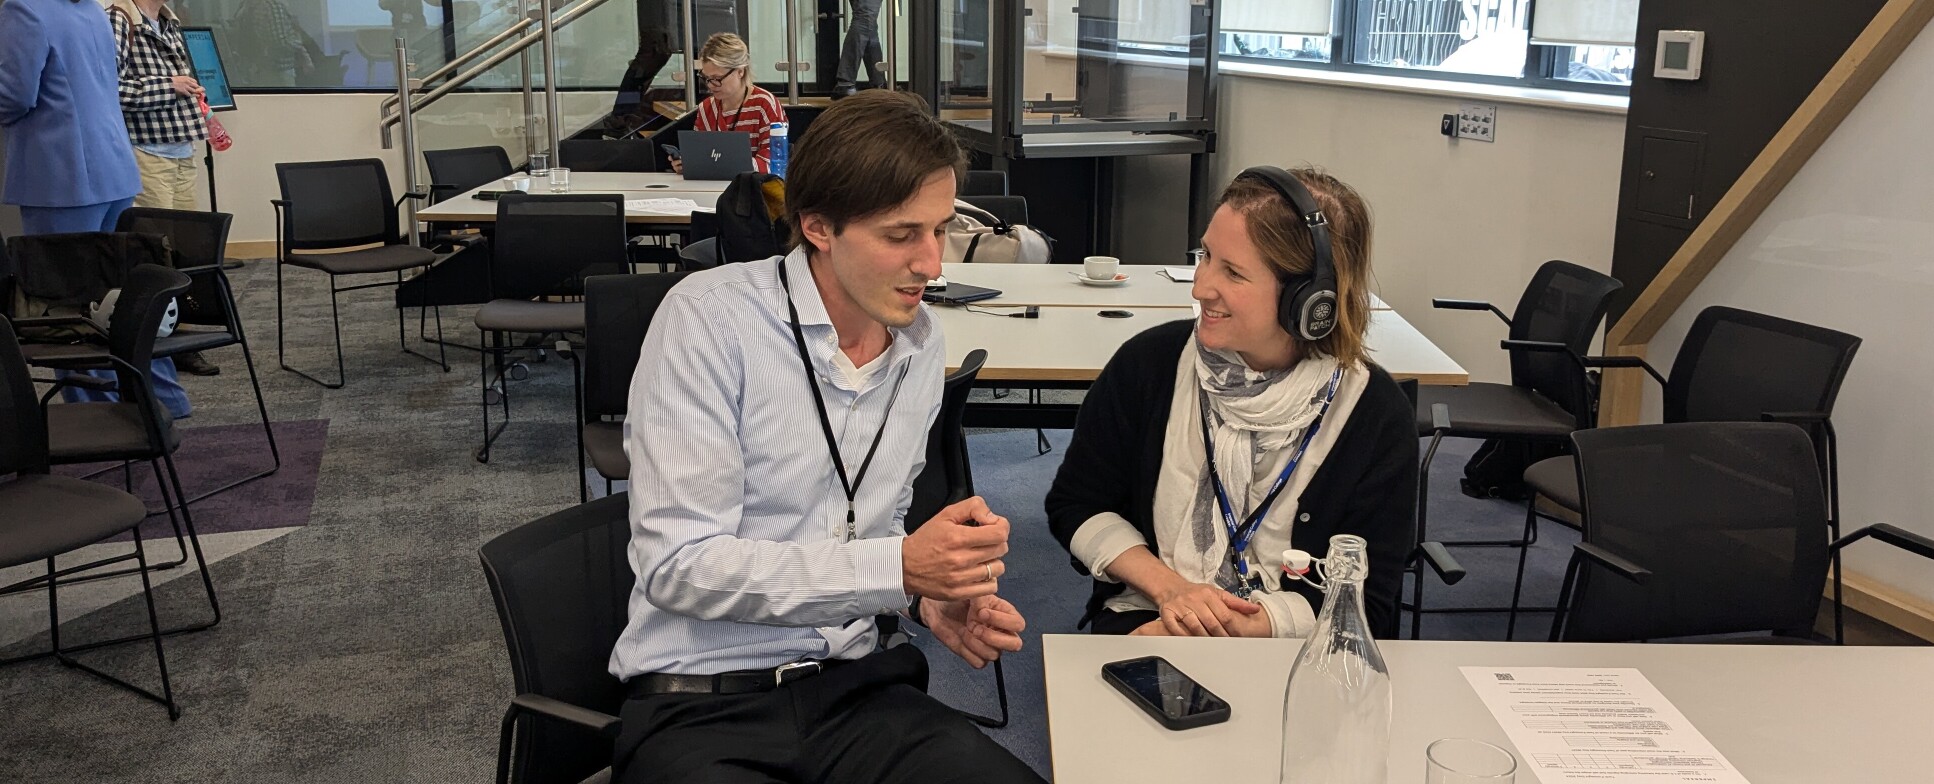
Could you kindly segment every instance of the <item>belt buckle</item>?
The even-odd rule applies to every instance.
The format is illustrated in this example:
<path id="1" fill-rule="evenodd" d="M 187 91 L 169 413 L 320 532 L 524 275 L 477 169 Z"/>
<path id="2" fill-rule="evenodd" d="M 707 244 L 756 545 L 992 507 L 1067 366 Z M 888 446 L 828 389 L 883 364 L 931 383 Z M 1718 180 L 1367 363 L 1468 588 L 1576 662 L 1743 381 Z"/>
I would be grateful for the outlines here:
<path id="1" fill-rule="evenodd" d="M 820 673 L 822 669 L 821 661 L 803 661 L 786 664 L 775 668 L 773 672 L 775 687 L 783 686 L 792 681 L 801 679 Z"/>

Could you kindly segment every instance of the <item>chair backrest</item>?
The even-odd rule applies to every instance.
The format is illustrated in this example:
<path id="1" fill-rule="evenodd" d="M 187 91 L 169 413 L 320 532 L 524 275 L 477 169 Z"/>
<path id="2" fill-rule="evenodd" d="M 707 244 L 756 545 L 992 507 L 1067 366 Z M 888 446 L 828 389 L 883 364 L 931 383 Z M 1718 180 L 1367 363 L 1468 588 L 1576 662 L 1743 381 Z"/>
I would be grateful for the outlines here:
<path id="1" fill-rule="evenodd" d="M 195 274 L 185 298 L 194 303 L 183 302 L 181 322 L 235 328 L 239 318 L 221 265 L 226 259 L 226 247 L 233 217 L 226 213 L 135 207 L 123 211 L 117 221 L 117 232 L 164 235 L 177 255 L 176 261 L 182 267 L 213 267 L 205 272 Z"/>
<path id="2" fill-rule="evenodd" d="M 654 172 L 658 170 L 652 142 L 641 140 L 571 139 L 558 142 L 558 165 L 575 171 L 588 172 Z"/>
<path id="3" fill-rule="evenodd" d="M 490 276 L 492 298 L 527 299 L 541 296 L 581 292 L 584 275 L 624 273 L 629 265 L 623 198 L 621 194 L 507 194 L 498 201 Z"/>
<path id="4" fill-rule="evenodd" d="M 493 145 L 443 150 L 425 150 L 423 154 L 427 170 L 432 181 L 432 202 L 439 202 L 469 190 L 512 175 L 514 170 L 504 148 Z"/>
<path id="5" fill-rule="evenodd" d="M 1612 295 L 1623 286 L 1617 279 L 1569 262 L 1554 259 L 1542 265 L 1527 286 L 1514 313 L 1509 334 L 1511 339 L 1563 343 L 1579 355 L 1590 354 L 1590 344 L 1610 305 Z M 1584 371 L 1571 357 L 1551 352 L 1511 351 L 1512 384 L 1541 393 L 1574 415 L 1580 428 L 1592 426 L 1594 392 Z"/>
<path id="6" fill-rule="evenodd" d="M 788 131 L 789 155 L 795 158 L 798 154 L 799 146 L 805 137 L 811 125 L 828 107 L 811 105 L 786 105 L 782 107 L 787 117 Z"/>
<path id="7" fill-rule="evenodd" d="M 966 171 L 966 177 L 958 189 L 958 197 L 963 198 L 971 196 L 1009 196 L 1009 187 L 1006 171 Z"/>
<path id="8" fill-rule="evenodd" d="M 607 661 L 628 620 L 627 602 L 635 580 L 626 556 L 629 540 L 628 495 L 619 493 L 548 515 L 498 536 L 480 548 L 480 558 L 505 637 L 516 693 L 541 695 L 616 716 L 624 699 L 624 685 L 608 673 Z M 528 721 L 519 736 L 518 767 L 511 780 L 528 784 L 577 783 L 610 763 L 611 744 L 582 730 L 547 721 Z"/>
<path id="9" fill-rule="evenodd" d="M 1722 422 L 1670 424 L 1585 430 L 1572 434 L 1583 505 L 1584 540 L 1651 571 L 1642 586 L 1591 565 L 1582 567 L 1561 637 L 1568 640 L 1621 641 L 1772 630 L 1796 632 L 1812 627 L 1829 563 L 1825 500 L 1810 441 L 1802 429 L 1786 423 Z"/>
<path id="10" fill-rule="evenodd" d="M 947 506 L 972 496 L 974 492 L 969 456 L 963 424 L 966 405 L 978 373 L 984 365 L 987 355 L 985 349 L 975 349 L 966 356 L 957 370 L 948 375 L 944 383 L 942 404 L 927 438 L 926 463 L 913 483 L 913 495 L 905 521 L 907 531 L 912 532 Z"/>
<path id="11" fill-rule="evenodd" d="M 583 412 L 587 421 L 596 421 L 604 416 L 625 416 L 630 383 L 647 333 L 656 312 L 670 290 L 690 273 L 670 272 L 632 275 L 604 275 L 587 278 L 584 285 L 586 314 L 586 344 L 584 352 Z"/>
<path id="12" fill-rule="evenodd" d="M 47 473 L 49 469 L 48 439 L 45 420 L 37 403 L 30 373 L 11 323 L 7 318 L 0 318 L 0 476 L 16 473 Z"/>
<path id="13" fill-rule="evenodd" d="M 1701 311 L 1690 328 L 1673 365 L 1664 390 L 1664 422 L 1726 421 L 1759 421 L 1765 412 L 1832 412 L 1840 388 L 1862 340 L 1842 332 L 1734 308 L 1715 306 Z M 1828 465 L 1823 424 L 1805 425 L 1824 471 Z"/>
<path id="14" fill-rule="evenodd" d="M 292 250 L 312 250 L 342 248 L 359 245 L 400 243 L 400 223 L 390 183 L 383 160 L 373 158 L 352 160 L 276 163 L 282 201 L 288 203 L 281 222 L 285 247 Z"/>
<path id="15" fill-rule="evenodd" d="M 1008 225 L 1028 225 L 1029 218 L 1025 196 L 985 195 L 970 196 L 962 195 L 960 199 L 992 215 Z"/>
<path id="16" fill-rule="evenodd" d="M 170 303 L 187 290 L 191 282 L 188 276 L 174 269 L 152 264 L 140 264 L 130 270 L 109 318 L 107 340 L 110 354 L 126 364 L 116 364 L 117 389 L 123 401 L 141 403 L 149 413 L 144 419 L 151 448 L 158 453 L 167 448 L 160 427 L 170 417 L 153 393 L 151 364 L 158 330 Z"/>

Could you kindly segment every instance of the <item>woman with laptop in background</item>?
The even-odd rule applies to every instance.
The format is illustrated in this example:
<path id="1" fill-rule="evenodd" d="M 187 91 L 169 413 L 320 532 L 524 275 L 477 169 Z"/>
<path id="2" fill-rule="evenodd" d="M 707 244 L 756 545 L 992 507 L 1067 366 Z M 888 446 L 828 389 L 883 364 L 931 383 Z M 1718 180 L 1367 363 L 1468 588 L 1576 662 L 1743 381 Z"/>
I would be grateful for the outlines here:
<path id="1" fill-rule="evenodd" d="M 1284 551 L 1293 548 L 1324 558 L 1332 534 L 1352 534 L 1368 540 L 1367 612 L 1373 631 L 1394 628 L 1405 559 L 1414 545 L 1419 452 L 1412 404 L 1394 380 L 1368 359 L 1364 343 L 1369 320 L 1371 218 L 1357 191 L 1319 170 L 1258 167 L 1243 172 L 1225 190 L 1205 234 L 1191 294 L 1201 306 L 1198 319 L 1160 324 L 1125 342 L 1090 388 L 1045 506 L 1052 533 L 1096 582 L 1083 619 L 1097 633 L 1187 636 L 1304 637 L 1312 630 L 1321 596 L 1307 582 L 1283 580 Z"/>
<path id="2" fill-rule="evenodd" d="M 775 95 L 751 82 L 749 49 L 740 37 L 731 33 L 717 33 L 707 39 L 697 55 L 698 74 L 709 95 L 699 104 L 695 130 L 703 132 L 740 132 L 749 133 L 754 166 L 761 173 L 770 171 L 770 129 L 772 124 L 786 121 L 786 115 Z M 674 171 L 683 174 L 682 158 L 673 157 L 671 163 Z"/>

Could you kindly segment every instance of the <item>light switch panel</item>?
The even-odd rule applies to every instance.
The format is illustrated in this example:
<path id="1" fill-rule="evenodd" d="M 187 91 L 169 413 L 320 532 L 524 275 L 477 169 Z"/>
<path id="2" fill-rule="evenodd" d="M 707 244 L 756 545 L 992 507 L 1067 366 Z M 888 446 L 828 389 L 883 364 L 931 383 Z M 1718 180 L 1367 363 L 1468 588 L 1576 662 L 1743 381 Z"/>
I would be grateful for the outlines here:
<path id="1" fill-rule="evenodd" d="M 1476 141 L 1491 143 L 1496 141 L 1496 119 L 1497 109 L 1496 105 L 1482 104 L 1462 104 L 1456 117 L 1457 129 L 1456 137 Z"/>

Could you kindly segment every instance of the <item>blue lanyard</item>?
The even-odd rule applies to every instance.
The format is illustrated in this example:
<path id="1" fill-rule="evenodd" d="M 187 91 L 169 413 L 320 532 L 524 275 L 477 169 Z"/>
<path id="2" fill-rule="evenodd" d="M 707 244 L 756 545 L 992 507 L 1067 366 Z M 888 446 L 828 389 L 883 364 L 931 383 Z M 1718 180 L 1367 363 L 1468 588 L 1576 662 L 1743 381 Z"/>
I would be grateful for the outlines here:
<path id="1" fill-rule="evenodd" d="M 1242 524 L 1237 523 L 1230 501 L 1217 469 L 1206 401 L 1202 404 L 1201 421 L 1208 469 L 1220 512 L 1228 530 L 1231 548 L 1230 557 L 1245 593 L 1252 587 L 1247 561 L 1242 555 L 1248 548 L 1263 519 L 1297 467 L 1320 428 L 1339 387 L 1342 372 L 1340 367 L 1334 372 L 1318 414 L 1309 427 L 1294 454 L 1263 499 Z"/>

